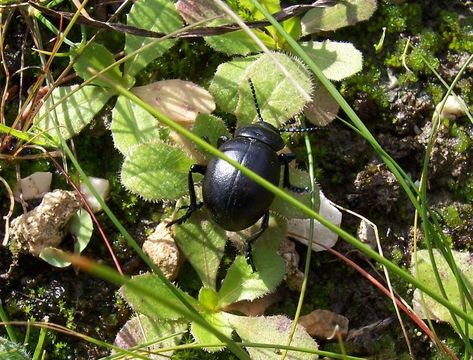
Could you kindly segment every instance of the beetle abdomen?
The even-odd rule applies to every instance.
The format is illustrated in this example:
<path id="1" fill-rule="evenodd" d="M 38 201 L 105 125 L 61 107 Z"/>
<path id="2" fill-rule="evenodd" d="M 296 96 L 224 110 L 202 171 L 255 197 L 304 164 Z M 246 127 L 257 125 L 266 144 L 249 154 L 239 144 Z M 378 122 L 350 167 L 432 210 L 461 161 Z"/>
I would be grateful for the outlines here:
<path id="1" fill-rule="evenodd" d="M 203 185 L 203 198 L 206 206 L 216 222 L 225 229 L 231 231 L 237 231 L 242 230 L 256 223 L 268 209 L 275 195 L 253 181 L 225 161 L 216 157 L 211 159 L 207 167 Z M 280 164 L 276 152 L 267 145 L 254 139 L 243 138 L 229 140 L 219 148 L 226 155 L 242 164 L 272 183 L 277 186 L 280 178 Z"/>

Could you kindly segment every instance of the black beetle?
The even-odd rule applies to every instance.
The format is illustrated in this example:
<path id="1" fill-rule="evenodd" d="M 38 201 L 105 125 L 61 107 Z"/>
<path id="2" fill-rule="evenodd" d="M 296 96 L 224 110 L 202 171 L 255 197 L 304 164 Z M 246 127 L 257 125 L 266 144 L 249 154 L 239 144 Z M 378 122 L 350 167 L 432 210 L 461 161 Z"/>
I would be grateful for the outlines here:
<path id="1" fill-rule="evenodd" d="M 193 213 L 205 204 L 214 221 L 224 229 L 230 231 L 240 231 L 253 225 L 262 218 L 261 228 L 246 241 L 246 247 L 245 256 L 249 265 L 256 271 L 251 254 L 251 245 L 264 231 L 268 227 L 269 219 L 269 208 L 274 199 L 275 195 L 243 174 L 227 162 L 217 157 L 212 157 L 207 166 L 198 164 L 192 165 L 188 174 L 188 179 L 190 203 L 185 214 L 181 217 L 171 222 L 167 226 L 184 223 Z M 285 145 L 279 131 L 289 131 L 300 132 L 301 129 L 278 129 L 263 120 L 257 101 L 254 87 L 250 79 L 248 80 L 254 99 L 259 123 L 242 127 L 236 130 L 232 139 L 221 137 L 218 142 L 218 149 L 222 152 L 267 180 L 275 186 L 279 186 L 281 163 L 284 167 L 283 186 L 295 192 L 301 192 L 306 190 L 291 185 L 289 178 L 289 162 L 295 159 L 295 154 L 278 153 Z M 202 188 L 203 202 L 197 202 L 194 186 L 193 173 L 199 173 L 204 175 Z"/>

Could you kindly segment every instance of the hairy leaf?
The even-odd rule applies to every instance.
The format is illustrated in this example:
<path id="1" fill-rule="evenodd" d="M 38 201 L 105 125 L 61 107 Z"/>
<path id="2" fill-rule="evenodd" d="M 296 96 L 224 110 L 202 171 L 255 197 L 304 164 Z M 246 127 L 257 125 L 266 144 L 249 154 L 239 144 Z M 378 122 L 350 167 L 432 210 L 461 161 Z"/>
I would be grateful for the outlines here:
<path id="1" fill-rule="evenodd" d="M 315 88 L 313 96 L 313 101 L 308 104 L 304 111 L 305 118 L 315 125 L 320 126 L 326 126 L 332 122 L 335 119 L 340 107 L 333 97 L 329 93 L 323 85 L 317 82 Z"/>
<path id="2" fill-rule="evenodd" d="M 377 8 L 377 0 L 345 0 L 347 1 L 339 2 L 335 6 L 328 7 L 314 8 L 309 11 L 303 16 L 301 20 L 303 35 L 305 35 L 321 31 L 331 31 L 343 27 L 353 25 L 359 22 L 369 19 Z"/>
<path id="3" fill-rule="evenodd" d="M 141 287 L 146 289 L 159 297 L 159 301 L 149 297 L 141 291 L 137 290 L 131 286 L 126 284 L 121 289 L 121 293 L 124 298 L 133 308 L 137 312 L 145 315 L 154 320 L 176 320 L 185 317 L 189 310 L 183 305 L 179 299 L 161 280 L 156 274 L 146 274 L 134 276 L 131 281 Z M 180 290 L 177 290 L 192 304 L 196 305 L 196 301 L 184 292 Z"/>
<path id="4" fill-rule="evenodd" d="M 178 29 L 183 25 L 181 19 L 174 6 L 173 2 L 166 0 L 137 0 L 132 7 L 127 16 L 127 25 L 158 32 L 169 33 Z M 136 50 L 140 49 L 152 42 L 156 43 L 152 46 L 144 50 L 130 58 L 125 64 L 125 75 L 135 76 L 152 61 L 166 52 L 177 41 L 173 39 L 161 41 L 150 38 L 131 35 L 127 33 L 125 36 L 125 53 L 130 54 Z"/>
<path id="5" fill-rule="evenodd" d="M 172 321 L 154 320 L 144 315 L 139 315 L 128 320 L 118 333 L 113 344 L 124 349 L 128 349 L 133 347 L 137 347 L 145 343 L 150 344 L 142 349 L 150 352 L 158 350 L 162 348 L 173 347 L 179 344 L 183 336 L 182 332 L 187 331 L 188 323 L 184 321 Z M 159 354 L 149 354 L 151 360 L 161 359 L 168 359 L 173 353 L 172 349 L 171 351 L 163 352 Z M 112 351 L 112 354 L 116 352 Z"/>
<path id="6" fill-rule="evenodd" d="M 216 51 L 224 53 L 228 55 L 248 55 L 252 53 L 257 53 L 262 52 L 260 48 L 252 38 L 243 30 L 239 30 L 220 35 L 208 36 L 204 37 L 205 42 Z M 268 35 L 260 30 L 252 29 L 253 34 L 257 36 L 267 47 L 274 49 L 276 45 L 274 40 Z M 229 20 L 223 19 L 217 19 L 210 24 L 213 26 L 218 26 L 227 24 Z"/>
<path id="7" fill-rule="evenodd" d="M 192 129 L 193 133 L 202 138 L 206 138 L 213 146 L 216 146 L 218 141 L 219 137 L 223 136 L 232 137 L 225 123 L 221 118 L 212 115 L 200 114 L 197 118 Z"/>
<path id="8" fill-rule="evenodd" d="M 279 68 L 268 54 L 264 54 L 252 64 L 246 68 L 243 77 L 239 87 L 239 99 L 236 111 L 236 115 L 238 119 L 238 127 L 259 121 L 258 120 L 254 98 L 250 89 L 247 79 L 251 79 L 255 88 L 257 100 L 263 119 L 278 128 L 289 119 L 302 111 L 307 101 L 299 91 Z M 294 80 L 306 93 L 310 95 L 312 91 L 312 84 L 310 76 L 308 72 L 301 63 L 282 53 L 273 53 L 273 55 L 282 65 Z"/>
<path id="9" fill-rule="evenodd" d="M 225 244 L 227 239 L 224 230 L 208 219 L 202 210 L 194 213 L 190 219 L 181 225 L 174 227 L 175 233 L 175 238 L 177 243 L 187 259 L 196 271 L 205 287 L 216 288 L 216 278 L 221 259 L 223 258 Z"/>
<path id="10" fill-rule="evenodd" d="M 286 220 L 271 215 L 268 229 L 253 243 L 253 258 L 257 271 L 254 273 L 243 256 L 238 256 L 230 267 L 219 291 L 219 307 L 221 308 L 238 301 L 243 300 L 253 300 L 273 291 L 282 280 L 285 272 L 284 260 L 277 254 L 277 250 L 286 235 Z M 238 241 L 244 244 L 250 235 L 259 229 L 260 225 L 258 224 L 245 231 L 231 234 L 233 241 Z"/>
<path id="11" fill-rule="evenodd" d="M 459 290 L 457 281 L 451 269 L 439 250 L 435 249 L 433 251 L 435 261 L 443 286 L 448 297 L 449 302 L 459 308 L 462 308 L 462 297 L 464 297 L 463 290 Z M 450 323 L 454 329 L 458 332 L 449 310 L 428 296 L 424 294 L 425 309 L 421 297 L 421 291 L 415 290 L 414 295 L 413 306 L 414 310 L 424 318 L 428 315 L 430 319 L 444 321 Z M 435 291 L 440 295 L 441 293 L 437 283 L 432 264 L 430 259 L 428 250 L 417 250 L 417 256 L 416 269 L 414 262 L 411 271 L 417 278 L 421 282 Z M 472 294 L 473 268 L 471 265 L 473 258 L 471 254 L 467 252 L 460 252 L 452 250 L 453 259 L 458 267 L 460 274 L 466 281 L 468 291 Z M 464 299 L 466 306 L 466 312 L 472 316 L 473 310 L 468 301 Z M 470 331 L 469 336 L 473 340 L 473 335 Z"/>
<path id="12" fill-rule="evenodd" d="M 216 103 L 220 110 L 229 113 L 235 113 L 239 98 L 238 88 L 243 80 L 244 73 L 247 67 L 253 63 L 258 57 L 256 56 L 249 56 L 251 57 L 238 58 L 226 63 L 219 65 L 212 81 L 209 87 L 209 91 L 213 96 Z"/>
<path id="13" fill-rule="evenodd" d="M 121 182 L 128 190 L 141 196 L 147 200 L 174 200 L 188 192 L 188 187 L 187 176 L 189 169 L 193 162 L 183 151 L 161 142 L 156 141 L 136 145 L 128 152 L 122 167 L 121 174 Z"/>
<path id="14" fill-rule="evenodd" d="M 241 338 L 243 342 L 251 342 L 281 345 L 286 344 L 292 325 L 292 320 L 284 316 L 252 317 L 238 316 L 227 313 L 223 313 L 225 317 Z M 297 325 L 295 333 L 291 343 L 291 346 L 317 350 L 318 348 L 317 344 L 305 330 L 301 325 Z M 280 350 L 268 348 L 246 347 L 252 360 L 262 360 L 281 359 L 281 354 Z M 317 359 L 318 355 L 308 353 L 288 351 L 286 359 L 301 360 Z"/>
<path id="15" fill-rule="evenodd" d="M 223 347 L 215 347 L 203 348 L 209 352 L 214 352 L 223 350 L 225 344 L 220 341 L 214 334 L 210 332 L 205 328 L 198 324 L 192 321 L 191 326 L 191 332 L 193 336 L 197 343 L 208 344 L 217 344 L 221 343 Z M 200 314 L 209 324 L 211 326 L 222 333 L 228 337 L 230 337 L 233 330 L 228 324 L 224 316 L 219 312 L 214 313 L 210 312 L 204 312 Z"/>
<path id="16" fill-rule="evenodd" d="M 147 111 L 140 106 L 123 96 L 119 96 L 112 113 L 111 131 L 115 147 L 125 156 L 132 146 L 160 138 L 160 132 L 158 128 L 158 121 Z"/>
<path id="17" fill-rule="evenodd" d="M 348 77 L 362 70 L 362 53 L 354 47 L 351 43 L 335 42 L 328 40 L 322 42 L 304 42 L 300 44 L 303 49 L 319 67 L 327 78 L 331 80 L 338 81 Z"/>
<path id="18" fill-rule="evenodd" d="M 74 69 L 79 76 L 85 80 L 89 79 L 94 74 L 89 71 L 90 67 L 94 72 L 99 72 L 115 62 L 113 54 L 103 45 L 97 43 L 93 43 L 89 46 L 88 46 L 73 65 Z M 122 84 L 122 74 L 118 66 L 116 66 L 101 75 L 105 76 L 116 83 Z M 110 87 L 109 83 L 99 78 L 97 78 L 91 82 L 91 84 L 103 87 Z M 80 49 L 76 48 L 71 50 L 71 60 L 74 58 Z"/>
<path id="19" fill-rule="evenodd" d="M 73 93 L 72 93 L 79 85 L 72 86 L 58 87 L 54 89 L 50 96 L 44 103 L 35 119 L 36 132 L 44 132 L 49 136 L 58 141 L 59 138 L 55 129 L 56 119 L 59 130 L 62 137 L 67 140 L 77 134 L 92 121 L 94 117 L 102 108 L 107 102 L 113 94 L 111 91 L 95 86 L 86 86 Z M 58 104 L 55 108 L 53 104 Z"/>

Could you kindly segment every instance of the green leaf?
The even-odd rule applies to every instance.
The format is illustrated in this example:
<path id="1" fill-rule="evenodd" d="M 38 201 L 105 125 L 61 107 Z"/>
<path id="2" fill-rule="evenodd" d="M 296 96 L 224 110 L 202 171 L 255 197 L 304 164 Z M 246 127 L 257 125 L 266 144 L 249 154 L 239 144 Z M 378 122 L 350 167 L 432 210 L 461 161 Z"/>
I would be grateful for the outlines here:
<path id="1" fill-rule="evenodd" d="M 150 344 L 144 349 L 147 351 L 156 351 L 163 348 L 173 347 L 179 344 L 183 335 L 182 333 L 188 328 L 188 323 L 184 321 L 172 321 L 154 320 L 144 315 L 140 315 L 129 319 L 117 334 L 114 344 L 123 349 L 127 349 L 145 344 Z M 160 352 L 159 355 L 153 355 L 152 359 L 166 359 L 172 356 L 173 350 L 164 352 Z"/>
<path id="2" fill-rule="evenodd" d="M 189 310 L 183 305 L 179 299 L 161 280 L 156 274 L 146 274 L 135 276 L 131 279 L 131 282 L 143 288 L 145 288 L 160 297 L 161 301 L 156 301 L 148 297 L 141 291 L 137 290 L 131 286 L 126 284 L 121 288 L 121 293 L 124 298 L 133 308 L 137 312 L 145 315 L 154 320 L 176 320 L 185 317 Z M 196 300 L 191 297 L 183 291 L 178 290 L 191 304 L 196 305 Z"/>
<path id="3" fill-rule="evenodd" d="M 231 137 L 231 133 L 229 132 L 225 123 L 222 119 L 213 115 L 200 114 L 197 118 L 192 129 L 193 133 L 202 138 L 206 137 L 212 145 L 216 146 L 218 141 L 219 137 L 224 136 Z"/>
<path id="4" fill-rule="evenodd" d="M 249 37 L 247 33 L 241 30 L 225 34 L 205 37 L 204 38 L 207 44 L 216 51 L 224 53 L 227 55 L 247 55 L 261 52 L 261 50 L 254 40 Z M 273 39 L 268 35 L 258 30 L 251 30 L 269 49 L 275 49 L 276 45 Z"/>
<path id="5" fill-rule="evenodd" d="M 190 219 L 183 224 L 175 227 L 175 239 L 180 248 L 199 276 L 204 286 L 214 289 L 216 288 L 216 278 L 219 266 L 224 253 L 224 249 L 227 239 L 224 230 L 208 219 L 204 211 L 200 211 L 194 213 Z"/>
<path id="6" fill-rule="evenodd" d="M 160 138 L 160 132 L 158 128 L 158 121 L 147 111 L 124 96 L 119 96 L 112 113 L 112 118 L 111 129 L 113 141 L 115 146 L 122 154 L 126 154 L 132 146 L 150 141 L 151 140 Z"/>
<path id="7" fill-rule="evenodd" d="M 154 141 L 137 145 L 130 149 L 123 164 L 121 172 L 121 182 L 130 191 L 141 196 L 147 200 L 174 200 L 188 193 L 188 183 L 187 178 L 189 169 L 193 162 L 183 151 L 179 149 L 158 141 Z"/>
<path id="8" fill-rule="evenodd" d="M 75 254 L 80 254 L 87 246 L 91 238 L 93 230 L 93 222 L 91 217 L 89 213 L 84 209 L 80 209 L 77 213 L 73 215 L 68 225 L 69 229 L 69 232 L 73 235 L 75 240 L 74 245 L 74 250 Z"/>
<path id="9" fill-rule="evenodd" d="M 248 55 L 252 53 L 257 53 L 261 52 L 261 48 L 256 43 L 245 31 L 239 30 L 220 35 L 208 36 L 204 37 L 205 42 L 213 49 L 216 51 L 224 53 L 228 55 Z M 276 44 L 273 38 L 260 30 L 252 29 L 253 34 L 257 36 L 268 48 L 275 49 Z M 219 19 L 211 22 L 208 26 L 219 26 L 228 24 L 228 20 L 224 19 Z"/>
<path id="10" fill-rule="evenodd" d="M 282 25 L 284 29 L 293 39 L 298 40 L 301 36 L 302 33 L 300 20 L 298 17 L 294 17 L 289 19 L 282 22 Z M 285 39 L 281 37 L 280 41 L 285 41 Z"/>
<path id="11" fill-rule="evenodd" d="M 199 292 L 198 299 L 199 302 L 206 311 L 214 311 L 217 309 L 218 301 L 218 295 L 214 288 L 202 287 Z"/>
<path id="12" fill-rule="evenodd" d="M 287 233 L 287 225 L 285 220 L 271 215 L 268 229 L 257 239 L 253 245 L 253 258 L 257 271 L 254 273 L 243 256 L 238 256 L 228 270 L 225 278 L 219 291 L 219 309 L 241 300 L 253 300 L 266 294 L 274 290 L 278 284 L 282 281 L 285 273 L 285 267 L 284 260 L 276 252 Z M 240 241 L 246 244 L 246 239 L 261 226 L 258 224 L 245 231 L 240 232 L 231 235 L 236 241 Z"/>
<path id="13" fill-rule="evenodd" d="M 215 352 L 223 350 L 225 343 L 222 343 L 214 334 L 210 332 L 205 328 L 198 324 L 192 321 L 191 326 L 191 332 L 193 336 L 197 343 L 208 344 L 222 344 L 222 347 L 215 347 L 203 348 L 209 352 Z M 208 323 L 208 324 L 222 333 L 226 336 L 230 338 L 233 330 L 228 324 L 225 318 L 221 312 L 214 313 L 210 312 L 204 312 L 200 314 Z"/>
<path id="14" fill-rule="evenodd" d="M 21 344 L 16 343 L 9 340 L 3 337 L 0 337 L 0 358 L 7 360 L 30 360 L 32 357 L 28 353 L 26 348 Z"/>
<path id="15" fill-rule="evenodd" d="M 463 308 L 461 298 L 464 297 L 463 292 L 459 290 L 457 281 L 449 265 L 438 249 L 434 249 L 433 252 L 435 261 L 443 286 L 448 297 L 449 302 L 459 308 Z M 415 290 L 413 304 L 414 310 L 424 318 L 427 318 L 426 313 L 433 319 L 450 323 L 454 329 L 458 332 L 456 326 L 448 309 L 431 298 L 427 295 L 423 295 L 425 302 L 425 309 L 421 300 L 421 294 L 419 290 Z M 428 250 L 417 250 L 417 262 L 412 266 L 411 271 L 417 278 L 421 282 L 440 295 L 441 291 L 437 283 Z M 473 290 L 472 286 L 473 280 L 473 268 L 471 265 L 473 261 L 472 255 L 467 252 L 460 252 L 452 250 L 453 259 L 457 266 L 462 277 L 466 280 L 467 288 L 471 295 Z M 466 307 L 466 311 L 469 315 L 473 315 L 473 309 L 468 305 L 468 301 L 465 298 Z M 473 339 L 473 335 L 470 330 L 469 335 L 470 339 Z M 464 325 L 461 319 L 459 323 Z"/>
<path id="16" fill-rule="evenodd" d="M 94 117 L 104 106 L 113 94 L 111 91 L 95 86 L 86 86 L 73 93 L 72 93 L 79 85 L 72 86 L 60 87 L 55 88 L 40 110 L 35 120 L 36 132 L 44 132 L 49 136 L 58 141 L 58 136 L 55 127 L 57 116 L 57 121 L 60 133 L 65 141 L 77 134 L 92 121 Z M 58 104 L 54 109 L 53 104 Z"/>
<path id="17" fill-rule="evenodd" d="M 170 33 L 180 28 L 183 24 L 181 19 L 174 6 L 173 2 L 166 0 L 139 0 L 135 2 L 127 16 L 127 25 L 157 32 Z M 130 58 L 125 64 L 125 75 L 135 76 L 152 61 L 163 54 L 176 43 L 175 38 L 170 40 L 160 41 L 151 47 Z M 156 40 L 151 38 L 137 36 L 125 34 L 125 53 L 129 54 Z"/>
<path id="18" fill-rule="evenodd" d="M 254 5 L 251 1 L 247 0 L 239 0 L 238 4 L 246 9 L 250 13 L 253 20 L 262 20 L 266 18 Z M 280 1 L 278 0 L 262 0 L 258 2 L 262 5 L 262 6 L 266 8 L 269 13 L 272 14 L 276 13 L 281 10 Z"/>
<path id="19" fill-rule="evenodd" d="M 347 1 L 339 2 L 335 6 L 316 8 L 312 9 L 303 16 L 301 20 L 303 36 L 304 35 L 310 34 L 321 31 L 332 31 L 347 26 L 353 25 L 361 21 L 369 19 L 377 8 L 377 0 L 345 0 Z"/>
<path id="20" fill-rule="evenodd" d="M 362 64 L 363 60 L 361 52 L 354 47 L 351 43 L 337 42 L 327 40 L 323 42 L 304 42 L 300 44 L 304 50 L 318 66 L 321 69 L 325 76 L 331 80 L 338 81 L 353 75 L 362 70 Z"/>
<path id="21" fill-rule="evenodd" d="M 302 111 L 307 101 L 286 76 L 274 63 L 270 55 L 264 54 L 246 69 L 239 87 L 239 99 L 236 111 L 236 115 L 238 119 L 238 127 L 257 122 L 258 120 L 254 99 L 248 83 L 246 79 L 251 78 L 255 88 L 258 104 L 264 120 L 276 127 L 281 127 L 286 121 Z M 312 91 L 312 83 L 309 73 L 301 63 L 282 53 L 274 53 L 273 56 L 277 58 L 282 65 L 299 86 L 304 89 L 306 93 L 310 95 Z"/>
<path id="22" fill-rule="evenodd" d="M 336 117 L 338 113 L 340 106 L 327 90 L 320 82 L 316 82 L 315 89 L 313 96 L 313 101 L 308 104 L 304 111 L 304 115 L 307 120 L 314 124 L 318 126 L 326 126 L 332 122 Z"/>
<path id="23" fill-rule="evenodd" d="M 59 268 L 62 268 L 67 267 L 71 264 L 70 262 L 65 260 L 65 259 L 67 255 L 63 250 L 57 248 L 51 247 L 47 247 L 42 249 L 38 256 L 52 266 Z"/>
<path id="24" fill-rule="evenodd" d="M 278 197 L 276 197 L 271 205 L 270 209 L 280 214 L 289 219 L 300 218 L 307 218 L 307 215 L 298 208 L 290 204 Z M 310 179 L 309 174 L 305 171 L 290 168 L 290 181 L 292 185 L 305 189 L 310 189 Z M 305 191 L 300 193 L 296 193 L 286 188 L 282 188 L 286 193 L 292 196 L 307 206 L 312 208 L 311 200 L 313 194 L 309 191 Z M 313 209 L 318 210 L 320 205 L 319 192 L 319 188 L 317 184 L 314 184 L 314 188 L 316 193 L 316 202 Z M 281 171 L 281 180 L 283 177 L 283 168 Z"/>
<path id="25" fill-rule="evenodd" d="M 89 68 L 93 69 L 93 71 L 98 72 L 109 66 L 115 62 L 113 54 L 103 45 L 97 43 L 93 43 L 87 47 L 74 64 L 73 67 L 76 72 L 82 79 L 87 80 L 94 74 L 90 72 Z M 116 66 L 102 74 L 115 83 L 123 84 L 122 74 L 118 66 Z M 110 84 L 103 80 L 97 78 L 89 84 L 97 85 L 103 87 L 110 87 Z M 71 51 L 71 61 L 76 56 L 80 48 L 73 48 Z"/>
<path id="26" fill-rule="evenodd" d="M 243 80 L 244 73 L 247 67 L 251 65 L 259 56 L 249 56 L 251 57 L 238 58 L 226 63 L 219 65 L 212 81 L 209 87 L 209 91 L 213 96 L 216 103 L 220 110 L 229 113 L 235 113 L 239 98 L 238 88 Z"/>
<path id="27" fill-rule="evenodd" d="M 238 316 L 224 312 L 224 316 L 240 337 L 243 342 L 273 344 L 277 345 L 286 344 L 290 332 L 292 327 L 292 320 L 284 316 L 268 316 L 254 317 Z M 317 344 L 305 330 L 301 325 L 297 325 L 295 333 L 290 346 L 316 350 L 318 349 Z M 249 353 L 252 360 L 269 360 L 281 358 L 281 351 L 276 349 L 267 348 L 247 347 Z M 317 359 L 319 355 L 300 352 L 288 351 L 286 359 L 296 360 L 302 360 Z"/>

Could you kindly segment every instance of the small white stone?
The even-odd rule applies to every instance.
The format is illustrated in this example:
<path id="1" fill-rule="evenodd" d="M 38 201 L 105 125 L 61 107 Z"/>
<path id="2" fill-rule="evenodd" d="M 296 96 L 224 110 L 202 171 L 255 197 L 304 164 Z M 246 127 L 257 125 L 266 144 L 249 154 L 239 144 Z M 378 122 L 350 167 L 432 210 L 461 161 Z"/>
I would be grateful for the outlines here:
<path id="1" fill-rule="evenodd" d="M 316 252 L 327 250 L 324 248 L 316 243 L 322 244 L 329 248 L 333 247 L 336 243 L 338 239 L 338 235 L 328 229 L 319 222 L 314 220 L 314 228 L 312 240 L 312 250 Z M 291 237 L 302 243 L 307 245 L 310 232 L 310 219 L 290 219 L 288 222 L 288 231 Z M 331 203 L 320 190 L 320 203 L 319 214 L 336 226 L 340 226 L 342 219 L 342 213 L 334 206 Z"/>
<path id="2" fill-rule="evenodd" d="M 459 97 L 453 95 L 449 95 L 446 100 L 444 105 L 441 110 L 442 101 L 437 105 L 435 112 L 438 114 L 441 108 L 440 117 L 445 118 L 452 120 L 462 116 L 466 114 L 467 109 L 468 109 L 464 101 Z"/>
<path id="3" fill-rule="evenodd" d="M 44 194 L 50 191 L 51 184 L 52 180 L 52 172 L 36 172 L 26 177 L 21 179 L 19 183 L 16 187 L 14 193 L 15 198 L 19 198 L 21 193 L 23 200 L 27 201 L 36 198 L 43 198 Z"/>
<path id="4" fill-rule="evenodd" d="M 363 219 L 360 223 L 357 234 L 359 239 L 365 244 L 369 246 L 374 249 L 377 247 L 376 234 L 373 228 L 370 223 Z"/>
<path id="5" fill-rule="evenodd" d="M 110 185 L 107 179 L 92 177 L 88 177 L 89 180 L 94 188 L 100 196 L 104 201 L 108 200 L 110 192 Z M 103 210 L 100 204 L 95 197 L 90 191 L 86 184 L 81 183 L 80 190 L 84 196 L 88 204 L 94 213 L 99 212 Z"/>

